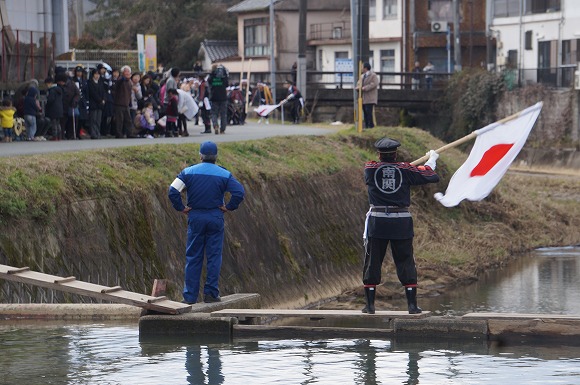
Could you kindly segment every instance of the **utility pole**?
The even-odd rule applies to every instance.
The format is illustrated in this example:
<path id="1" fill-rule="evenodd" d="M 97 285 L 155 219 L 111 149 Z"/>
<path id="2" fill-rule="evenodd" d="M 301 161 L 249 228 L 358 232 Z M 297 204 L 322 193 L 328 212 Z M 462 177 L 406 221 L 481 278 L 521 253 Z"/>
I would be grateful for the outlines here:
<path id="1" fill-rule="evenodd" d="M 461 50 L 460 27 L 460 0 L 453 0 L 454 24 L 454 52 L 455 72 L 462 71 L 461 54 Z"/>
<path id="2" fill-rule="evenodd" d="M 270 54 L 270 87 L 274 104 L 278 103 L 277 102 L 276 97 L 276 74 L 275 55 L 274 32 L 275 25 L 274 20 L 274 0 L 270 0 L 269 15 L 270 20 L 269 24 Z"/>
<path id="3" fill-rule="evenodd" d="M 299 7 L 299 42 L 298 49 L 297 74 L 297 87 L 300 91 L 305 100 L 307 96 L 306 67 L 306 35 L 307 13 L 307 0 L 300 0 Z"/>
<path id="4" fill-rule="evenodd" d="M 356 125 L 358 120 L 357 116 L 358 92 L 356 85 L 358 80 L 358 75 L 360 72 L 359 64 L 358 41 L 358 0 L 350 0 L 351 20 L 352 55 L 351 56 L 353 72 L 353 105 L 355 125 Z"/>
<path id="5" fill-rule="evenodd" d="M 365 62 L 370 62 L 369 57 L 370 57 L 369 36 L 369 26 L 370 22 L 369 11 L 369 0 L 359 0 L 360 8 L 360 25 L 359 23 L 360 35 L 359 37 L 360 41 L 360 50 L 359 52 L 360 56 L 359 60 L 364 63 Z"/>

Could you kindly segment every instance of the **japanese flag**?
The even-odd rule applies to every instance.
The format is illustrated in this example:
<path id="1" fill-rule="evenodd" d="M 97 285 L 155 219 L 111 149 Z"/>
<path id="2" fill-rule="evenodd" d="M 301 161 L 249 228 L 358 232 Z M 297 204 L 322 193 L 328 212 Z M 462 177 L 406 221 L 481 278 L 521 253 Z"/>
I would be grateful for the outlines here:
<path id="1" fill-rule="evenodd" d="M 538 117 L 542 107 L 542 101 L 524 110 L 513 117 L 496 122 L 476 131 L 477 136 L 473 148 L 466 161 L 456 172 L 452 177 L 445 193 L 436 193 L 435 198 L 442 204 L 447 207 L 455 206 L 465 199 L 472 201 L 479 201 L 488 196 L 504 175 L 524 145 Z"/>

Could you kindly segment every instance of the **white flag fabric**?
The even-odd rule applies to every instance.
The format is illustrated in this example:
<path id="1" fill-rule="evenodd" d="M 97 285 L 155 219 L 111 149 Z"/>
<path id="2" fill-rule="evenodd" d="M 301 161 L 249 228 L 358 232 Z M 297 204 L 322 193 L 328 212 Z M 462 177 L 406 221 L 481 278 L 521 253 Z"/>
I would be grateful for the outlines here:
<path id="1" fill-rule="evenodd" d="M 269 114 L 280 106 L 280 104 L 276 104 L 278 105 L 261 105 L 254 109 L 255 112 L 262 117 L 265 117 L 269 115 Z"/>
<path id="2" fill-rule="evenodd" d="M 452 207 L 458 205 L 462 200 L 479 201 L 488 196 L 504 175 L 524 145 L 540 113 L 543 104 L 540 102 L 535 105 L 523 110 L 513 118 L 504 122 L 500 121 L 491 124 L 481 129 L 475 131 L 477 135 L 473 148 L 466 161 L 455 173 L 452 177 L 445 193 L 436 193 L 435 198 L 446 207 Z"/>
<path id="3" fill-rule="evenodd" d="M 180 89 L 176 89 L 179 95 L 178 110 L 179 112 L 185 115 L 188 120 L 192 120 L 198 112 L 199 107 L 195 102 L 191 94 L 187 92 Z"/>

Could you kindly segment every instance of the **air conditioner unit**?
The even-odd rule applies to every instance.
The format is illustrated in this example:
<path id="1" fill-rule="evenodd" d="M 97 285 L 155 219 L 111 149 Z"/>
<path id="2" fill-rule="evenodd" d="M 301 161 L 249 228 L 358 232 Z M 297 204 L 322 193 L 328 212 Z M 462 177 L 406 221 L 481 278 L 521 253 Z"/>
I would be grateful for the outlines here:
<path id="1" fill-rule="evenodd" d="M 434 32 L 447 32 L 448 27 L 448 23 L 445 21 L 435 21 L 431 22 L 431 31 Z"/>

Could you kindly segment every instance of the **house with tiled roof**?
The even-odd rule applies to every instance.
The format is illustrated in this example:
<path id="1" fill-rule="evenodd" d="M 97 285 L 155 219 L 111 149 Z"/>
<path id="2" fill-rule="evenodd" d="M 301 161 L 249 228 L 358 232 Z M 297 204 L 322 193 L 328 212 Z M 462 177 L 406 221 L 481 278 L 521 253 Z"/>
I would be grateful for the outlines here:
<path id="1" fill-rule="evenodd" d="M 231 41 L 209 40 L 205 39 L 201 44 L 199 49 L 198 56 L 202 62 L 202 66 L 204 70 L 209 71 L 210 67 L 215 63 L 233 60 L 239 60 L 238 49 L 238 41 Z"/>
<path id="2" fill-rule="evenodd" d="M 249 59 L 252 59 L 251 72 L 270 72 L 270 18 L 269 14 L 270 0 L 245 0 L 236 5 L 229 8 L 227 12 L 237 14 L 238 26 L 238 42 L 239 62 L 231 61 L 227 65 L 231 72 L 241 71 L 241 61 L 244 60 L 247 72 L 249 65 Z M 350 11 L 350 0 L 328 0 L 324 1 L 309 1 L 307 5 L 307 37 L 309 41 L 307 51 L 307 69 L 317 69 L 316 45 L 311 44 L 313 40 L 317 40 L 316 44 L 320 43 L 325 44 L 329 42 L 350 44 Z M 276 64 L 276 69 L 282 71 L 290 71 L 293 64 L 297 60 L 298 46 L 299 0 L 274 0 L 274 21 L 275 25 L 274 36 L 274 53 Z M 345 32 L 344 34 L 332 33 L 333 26 Z"/>

